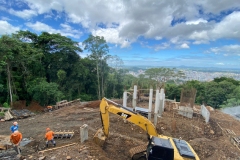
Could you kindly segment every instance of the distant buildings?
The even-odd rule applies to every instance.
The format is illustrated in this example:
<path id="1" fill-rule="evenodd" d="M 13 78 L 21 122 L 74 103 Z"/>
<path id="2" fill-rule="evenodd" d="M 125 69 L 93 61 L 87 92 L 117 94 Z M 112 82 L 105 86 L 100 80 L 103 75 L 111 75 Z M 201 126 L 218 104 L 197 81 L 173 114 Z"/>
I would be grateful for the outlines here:
<path id="1" fill-rule="evenodd" d="M 204 81 L 211 81 L 215 78 L 220 77 L 225 77 L 232 78 L 236 80 L 240 80 L 240 74 L 236 73 L 224 72 L 205 72 L 201 71 L 187 70 L 182 69 L 181 71 L 185 74 L 185 78 L 179 78 L 180 80 L 187 81 L 193 80 Z M 134 76 L 137 77 L 141 74 L 144 74 L 145 72 L 145 70 L 141 69 L 134 72 L 135 71 L 129 71 L 129 75 L 130 74 Z M 176 77 L 173 77 L 169 79 L 176 80 Z"/>

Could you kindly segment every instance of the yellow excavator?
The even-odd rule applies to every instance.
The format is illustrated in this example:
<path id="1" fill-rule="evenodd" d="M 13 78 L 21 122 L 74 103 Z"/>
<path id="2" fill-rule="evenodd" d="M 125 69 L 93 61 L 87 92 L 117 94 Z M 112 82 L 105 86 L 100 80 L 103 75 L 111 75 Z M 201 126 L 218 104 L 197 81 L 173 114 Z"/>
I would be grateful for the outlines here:
<path id="1" fill-rule="evenodd" d="M 102 128 L 98 130 L 94 136 L 94 140 L 97 145 L 103 146 L 106 139 L 109 135 L 109 112 L 115 114 L 140 127 L 146 131 L 148 135 L 148 144 L 135 147 L 129 150 L 130 154 L 132 160 L 199 160 L 198 156 L 189 143 L 183 140 L 165 136 L 163 135 L 158 135 L 155 127 L 150 120 L 128 108 L 114 102 L 106 98 L 102 98 L 100 105 L 100 114 L 102 122 Z"/>

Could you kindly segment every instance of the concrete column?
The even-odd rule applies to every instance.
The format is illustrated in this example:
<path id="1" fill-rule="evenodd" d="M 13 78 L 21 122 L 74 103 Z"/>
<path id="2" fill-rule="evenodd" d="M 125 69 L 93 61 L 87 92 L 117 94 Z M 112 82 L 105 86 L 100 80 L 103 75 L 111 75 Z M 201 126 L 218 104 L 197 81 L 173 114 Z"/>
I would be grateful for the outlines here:
<path id="1" fill-rule="evenodd" d="M 159 103 L 158 116 L 161 116 L 162 114 L 162 106 L 163 96 L 160 92 L 159 94 Z"/>
<path id="2" fill-rule="evenodd" d="M 164 113 L 165 103 L 165 93 L 163 93 L 163 111 Z"/>
<path id="3" fill-rule="evenodd" d="M 153 89 L 150 89 L 149 94 L 149 104 L 148 115 L 148 119 L 151 120 L 151 117 L 152 105 L 153 91 Z"/>
<path id="4" fill-rule="evenodd" d="M 124 91 L 123 96 L 123 106 L 127 107 L 127 93 L 128 92 Z"/>
<path id="5" fill-rule="evenodd" d="M 89 125 L 85 124 L 84 125 L 80 127 L 80 140 L 82 144 L 85 140 L 88 140 L 88 126 Z"/>
<path id="6" fill-rule="evenodd" d="M 135 110 L 136 105 L 137 93 L 137 85 L 134 85 L 134 89 L 133 98 L 133 109 Z"/>
<path id="7" fill-rule="evenodd" d="M 158 112 L 159 100 L 159 91 L 157 88 L 156 92 L 155 101 L 155 105 L 154 118 L 154 124 L 156 127 L 157 123 L 157 116 Z"/>
<path id="8" fill-rule="evenodd" d="M 164 94 L 163 96 L 164 92 L 164 89 L 161 89 L 160 92 L 159 97 L 160 101 L 159 104 L 159 108 L 158 112 L 159 116 L 162 116 L 163 110 L 163 98 Z"/>

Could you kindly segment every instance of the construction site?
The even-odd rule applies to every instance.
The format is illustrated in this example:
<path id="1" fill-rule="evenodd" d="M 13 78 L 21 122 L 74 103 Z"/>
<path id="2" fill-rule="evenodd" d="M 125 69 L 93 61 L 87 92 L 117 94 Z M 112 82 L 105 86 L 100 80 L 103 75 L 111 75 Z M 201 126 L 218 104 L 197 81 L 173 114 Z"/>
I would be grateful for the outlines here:
<path id="1" fill-rule="evenodd" d="M 25 101 L 17 101 L 12 109 L 6 111 L 6 116 L 9 112 L 8 118 L 0 120 L 0 160 L 24 159 L 29 160 L 33 159 L 44 160 L 50 160 L 54 159 L 63 160 L 122 160 L 130 160 L 129 150 L 134 147 L 148 143 L 148 136 L 146 130 L 116 114 L 110 113 L 109 122 L 109 134 L 105 141 L 102 145 L 97 145 L 94 140 L 94 137 L 99 128 L 102 128 L 102 122 L 99 110 L 101 100 L 83 102 L 79 99 L 69 102 L 65 100 L 58 102 L 50 112 L 45 108 L 34 102 L 27 106 Z M 165 99 L 164 94 L 161 96 L 162 91 L 158 90 L 159 95 L 151 96 L 151 91 L 147 95 L 142 94 L 130 96 L 125 92 L 122 99 L 110 99 L 116 104 L 130 108 L 135 108 L 136 113 L 146 117 L 155 127 L 158 134 L 183 140 L 189 143 L 201 160 L 235 160 L 240 159 L 240 124 L 238 120 L 233 117 L 209 106 L 199 105 L 194 104 L 195 91 L 182 92 L 180 103 L 173 100 Z M 10 127 L 15 120 L 19 125 L 19 131 L 22 133 L 23 137 L 20 147 L 22 151 L 21 155 L 17 155 L 9 141 Z M 46 149 L 44 135 L 47 127 L 51 128 L 55 133 L 56 147 L 50 145 Z M 29 110 L 22 115 L 14 116 L 14 112 Z M 156 111 L 156 103 L 160 103 L 160 109 Z M 155 97 L 160 97 L 159 102 Z"/>

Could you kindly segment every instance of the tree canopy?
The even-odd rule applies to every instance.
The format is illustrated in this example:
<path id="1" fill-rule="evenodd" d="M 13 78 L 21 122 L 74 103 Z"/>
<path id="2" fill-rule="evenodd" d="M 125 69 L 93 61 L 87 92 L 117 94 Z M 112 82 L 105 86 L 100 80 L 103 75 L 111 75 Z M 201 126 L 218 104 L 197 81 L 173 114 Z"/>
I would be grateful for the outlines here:
<path id="1" fill-rule="evenodd" d="M 196 103 L 210 105 L 216 108 L 235 106 L 240 104 L 240 82 L 232 78 L 222 77 L 216 78 L 212 81 L 208 82 L 202 82 L 194 80 L 190 81 L 183 81 L 185 76 L 183 72 L 175 68 L 151 68 L 146 70 L 137 76 L 130 75 L 128 70 L 123 68 L 123 61 L 116 55 L 114 56 L 109 54 L 109 47 L 104 37 L 90 35 L 83 43 L 84 48 L 91 54 L 84 58 L 80 57 L 83 51 L 80 47 L 79 43 L 59 34 L 51 34 L 47 32 L 43 32 L 38 35 L 29 31 L 20 31 L 11 35 L 2 35 L 0 38 L 0 104 L 10 104 L 15 101 L 20 100 L 26 100 L 28 104 L 33 100 L 37 101 L 42 105 L 54 104 L 58 101 L 63 99 L 72 100 L 79 98 L 84 101 L 99 99 L 105 96 L 111 98 L 121 98 L 124 90 L 128 90 L 137 84 L 139 89 L 164 88 L 167 98 L 172 99 L 180 100 L 181 90 L 184 88 L 194 88 L 197 90 Z"/>

